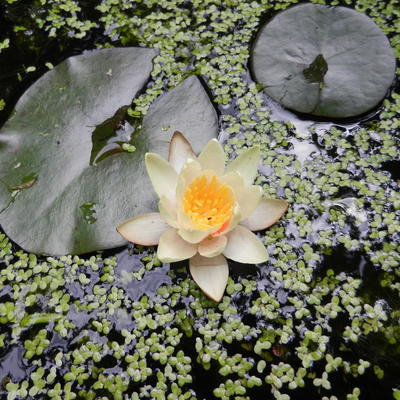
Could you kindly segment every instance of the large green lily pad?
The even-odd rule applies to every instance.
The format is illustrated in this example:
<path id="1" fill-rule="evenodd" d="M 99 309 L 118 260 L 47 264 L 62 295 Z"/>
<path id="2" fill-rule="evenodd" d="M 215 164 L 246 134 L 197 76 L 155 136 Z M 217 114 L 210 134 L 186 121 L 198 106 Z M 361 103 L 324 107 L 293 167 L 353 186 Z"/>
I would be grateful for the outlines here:
<path id="1" fill-rule="evenodd" d="M 375 23 L 367 16 L 345 7 L 330 7 L 322 5 L 305 4 L 296 6 L 277 15 L 260 30 L 253 49 L 252 60 L 252 67 L 256 80 L 264 86 L 264 90 L 271 98 L 290 109 L 319 116 L 339 118 L 356 116 L 369 111 L 383 99 L 394 79 L 396 63 L 393 51 L 387 38 Z"/>
<path id="2" fill-rule="evenodd" d="M 210 140 L 217 135 L 217 114 L 199 80 L 195 77 L 190 77 L 154 102 L 130 142 L 137 148 L 134 152 L 119 152 L 93 163 L 93 150 L 98 143 L 94 139 L 104 129 L 120 122 L 121 113 L 143 87 L 150 75 L 153 57 L 157 54 L 155 50 L 139 48 L 98 50 L 68 59 L 47 73 L 25 92 L 17 104 L 14 114 L 0 131 L 0 211 L 0 224 L 9 237 L 26 250 L 30 252 L 58 255 L 70 253 L 77 254 L 120 246 L 126 243 L 114 229 L 119 223 L 137 214 L 156 210 L 157 200 L 144 167 L 144 154 L 148 151 L 155 151 L 166 157 L 169 141 L 175 129 L 184 132 L 197 152 Z"/>

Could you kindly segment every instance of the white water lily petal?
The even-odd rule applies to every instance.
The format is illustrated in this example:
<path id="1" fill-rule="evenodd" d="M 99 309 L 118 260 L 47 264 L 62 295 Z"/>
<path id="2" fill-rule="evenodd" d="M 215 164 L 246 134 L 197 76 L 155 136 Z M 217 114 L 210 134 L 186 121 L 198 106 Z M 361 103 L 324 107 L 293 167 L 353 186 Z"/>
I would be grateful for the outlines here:
<path id="1" fill-rule="evenodd" d="M 241 225 L 245 226 L 252 231 L 256 231 L 260 230 L 265 229 L 272 225 L 277 221 L 278 221 L 288 208 L 288 203 L 283 200 L 275 199 L 263 198 L 259 204 L 251 215 L 241 222 Z"/>
<path id="2" fill-rule="evenodd" d="M 260 186 L 256 185 L 245 185 L 244 180 L 241 175 L 236 172 L 231 172 L 220 178 L 222 182 L 230 186 L 234 192 L 235 199 L 239 205 L 241 214 L 241 219 L 247 218 L 255 209 L 259 203 L 261 199 L 262 195 L 262 190 Z"/>
<path id="3" fill-rule="evenodd" d="M 185 163 L 189 159 L 196 159 L 196 156 L 193 150 L 191 145 L 188 141 L 183 134 L 178 131 L 175 131 L 171 139 L 169 148 L 169 152 L 168 161 L 174 168 L 178 173 L 181 171 Z"/>
<path id="4" fill-rule="evenodd" d="M 169 227 L 166 222 L 159 213 L 149 213 L 134 217 L 122 223 L 117 227 L 117 231 L 127 240 L 136 244 L 149 246 L 158 244 L 161 236 Z"/>
<path id="5" fill-rule="evenodd" d="M 157 154 L 153 153 L 146 153 L 145 160 L 147 171 L 155 191 L 160 198 L 164 196 L 172 200 L 175 198 L 175 195 L 178 178 L 178 175 L 172 166 L 165 160 Z"/>
<path id="6" fill-rule="evenodd" d="M 186 188 L 189 183 L 194 179 L 201 174 L 202 168 L 199 162 L 195 160 L 189 159 L 184 165 L 178 177 L 176 189 L 176 199 L 179 205 L 183 197 Z"/>
<path id="7" fill-rule="evenodd" d="M 227 234 L 228 242 L 223 254 L 228 258 L 241 263 L 258 264 L 267 261 L 268 257 L 267 251 L 265 247 L 258 237 L 244 226 L 238 225 L 237 227 Z"/>
<path id="8" fill-rule="evenodd" d="M 185 184 L 187 185 L 191 183 L 191 181 L 201 174 L 202 170 L 201 164 L 196 160 L 190 159 L 185 162 L 185 163 L 179 175 L 181 177 L 185 180 Z"/>
<path id="9" fill-rule="evenodd" d="M 255 146 L 248 149 L 241 154 L 235 159 L 227 165 L 226 170 L 225 168 L 226 173 L 233 172 L 238 172 L 243 178 L 246 184 L 248 185 L 252 184 L 256 176 L 260 158 L 260 151 L 259 147 Z"/>
<path id="10" fill-rule="evenodd" d="M 207 258 L 197 254 L 189 260 L 189 268 L 193 279 L 207 296 L 216 302 L 220 301 L 224 293 L 226 287 L 229 274 L 228 264 L 224 256 L 220 255 L 212 258 Z"/>
<path id="11" fill-rule="evenodd" d="M 208 236 L 214 232 L 219 228 L 211 228 L 209 229 L 202 230 L 196 229 L 191 230 L 189 229 L 180 229 L 179 228 L 178 233 L 181 237 L 181 238 L 190 243 L 192 243 L 196 244 L 200 242 Z"/>
<path id="12" fill-rule="evenodd" d="M 253 213 L 256 208 L 260 202 L 262 197 L 262 190 L 260 186 L 254 185 L 244 187 L 242 191 L 237 195 L 236 200 L 240 206 L 241 216 L 241 220 L 246 218 Z"/>
<path id="13" fill-rule="evenodd" d="M 220 180 L 231 187 L 235 195 L 245 186 L 244 180 L 242 176 L 237 172 L 229 172 L 221 177 Z"/>
<path id="14" fill-rule="evenodd" d="M 177 217 L 179 228 L 182 229 L 192 231 L 196 229 L 196 227 L 192 221 L 183 211 L 179 210 L 177 212 Z"/>
<path id="15" fill-rule="evenodd" d="M 184 260 L 189 258 L 193 256 L 197 253 L 197 245 L 189 243 L 181 238 L 178 234 L 176 229 L 170 228 L 163 233 L 160 238 L 157 253 L 158 258 L 162 262 L 176 262 Z"/>
<path id="16" fill-rule="evenodd" d="M 158 204 L 159 210 L 162 217 L 167 223 L 170 226 L 178 229 L 179 225 L 177 219 L 177 212 L 175 204 L 170 200 L 164 196 L 162 196 Z"/>
<path id="17" fill-rule="evenodd" d="M 219 237 L 214 237 L 206 238 L 201 242 L 199 243 L 198 250 L 199 254 L 205 257 L 214 257 L 222 253 L 222 252 L 225 248 L 227 243 L 227 239 L 226 236 L 217 236 Z"/>
<path id="18" fill-rule="evenodd" d="M 203 169 L 208 169 L 213 171 L 215 175 L 219 176 L 224 173 L 225 165 L 225 154 L 220 143 L 215 139 L 211 139 L 203 150 L 199 155 L 198 159 Z"/>

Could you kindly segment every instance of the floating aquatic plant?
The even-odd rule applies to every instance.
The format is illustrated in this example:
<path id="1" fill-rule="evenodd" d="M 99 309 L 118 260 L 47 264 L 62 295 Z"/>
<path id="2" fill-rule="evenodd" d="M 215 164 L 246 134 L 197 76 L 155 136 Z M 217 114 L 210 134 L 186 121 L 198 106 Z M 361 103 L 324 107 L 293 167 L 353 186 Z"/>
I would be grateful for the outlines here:
<path id="1" fill-rule="evenodd" d="M 286 211 L 288 204 L 283 200 L 263 198 L 261 187 L 252 184 L 256 176 L 261 152 L 257 147 L 250 147 L 225 167 L 225 153 L 216 139 L 211 140 L 197 158 L 190 144 L 180 132 L 175 132 L 170 143 L 169 163 L 156 153 L 146 153 L 146 168 L 154 188 L 159 198 L 159 213 L 153 213 L 137 216 L 122 223 L 117 229 L 122 236 L 133 243 L 144 245 L 158 245 L 157 255 L 161 262 L 175 262 L 189 259 L 189 267 L 193 278 L 206 295 L 219 302 L 224 293 L 228 278 L 228 265 L 225 257 L 241 263 L 257 264 L 268 260 L 267 249 L 252 231 L 262 230 L 274 224 Z"/>
<path id="2" fill-rule="evenodd" d="M 126 121 L 132 99 L 138 95 L 149 78 L 157 50 L 144 48 L 114 48 L 97 50 L 69 58 L 46 73 L 26 91 L 16 105 L 16 111 L 0 130 L 1 175 L 0 180 L 0 223 L 9 236 L 25 249 L 36 253 L 58 255 L 72 253 L 77 254 L 120 246 L 125 243 L 113 229 L 118 221 L 128 218 L 132 213 L 149 211 L 156 198 L 144 174 L 143 155 L 149 150 L 166 155 L 169 141 L 174 131 L 164 126 L 174 126 L 182 130 L 190 130 L 190 139 L 198 150 L 217 134 L 217 115 L 209 98 L 198 78 L 191 76 L 152 103 L 146 114 L 140 112 L 133 119 L 132 125 Z M 96 216 L 87 217 L 87 204 L 96 204 Z M 112 197 L 113 207 L 108 206 Z"/>
<path id="3" fill-rule="evenodd" d="M 281 12 L 261 28 L 253 48 L 252 65 L 255 76 L 269 96 L 286 107 L 300 112 L 327 117 L 342 118 L 355 116 L 369 111 L 383 99 L 394 80 L 396 65 L 396 60 L 388 38 L 370 18 L 349 8 L 341 7 L 330 7 L 319 4 L 302 4 Z"/>
<path id="4" fill-rule="evenodd" d="M 10 49 L 3 50 L 6 57 L 34 45 L 43 56 L 25 64 L 37 66 L 37 73 L 44 72 L 46 59 L 55 64 L 69 55 L 68 44 L 84 49 L 92 46 L 124 46 L 136 44 L 161 49 L 155 60 L 151 80 L 142 94 L 134 100 L 134 115 L 144 113 L 159 94 L 174 87 L 193 71 L 203 75 L 220 113 L 219 126 L 226 154 L 237 155 L 246 147 L 261 146 L 261 160 L 256 181 L 267 196 L 285 198 L 292 204 L 283 220 L 260 234 L 270 256 L 268 264 L 257 267 L 230 263 L 230 275 L 224 297 L 218 304 L 204 297 L 184 267 L 161 265 L 152 248 L 132 247 L 87 256 L 41 257 L 23 252 L 0 233 L 0 293 L 4 306 L 0 306 L 0 397 L 35 399 L 175 399 L 278 399 L 359 400 L 399 398 L 399 317 L 398 304 L 400 284 L 399 212 L 400 200 L 395 169 L 386 164 L 399 159 L 396 131 L 399 126 L 400 97 L 395 91 L 385 102 L 378 118 L 355 127 L 317 124 L 310 131 L 301 128 L 307 124 L 288 113 L 278 116 L 267 107 L 267 97 L 246 73 L 251 43 L 263 17 L 292 5 L 296 0 L 276 0 L 245 2 L 159 0 L 133 1 L 102 0 L 100 5 L 88 2 L 80 13 L 78 0 L 48 0 L 37 7 L 24 7 L 30 2 L 9 0 L 2 18 L 8 19 L 6 26 L 18 25 L 10 35 Z M 339 1 L 371 16 L 390 39 L 396 54 L 400 56 L 398 0 L 351 0 Z M 34 81 L 36 73 L 23 74 L 26 52 L 19 63 L 12 66 L 13 56 L 3 67 L 9 72 L 7 83 L 22 74 L 23 85 Z M 70 39 L 84 24 L 95 6 L 95 28 L 89 28 L 86 40 Z M 50 32 L 56 32 L 62 51 L 41 47 Z M 2 117 L 12 109 L 18 90 L 0 94 L 7 103 Z M 32 169 L 8 184 L 19 186 Z M 93 199 L 87 197 L 77 204 L 77 215 L 84 216 L 79 206 Z M 304 154 L 295 143 L 317 149 Z M 91 41 L 101 30 L 100 43 Z M 161 132 L 174 122 L 161 123 Z M 326 0 L 329 5 L 339 4 L 338 0 Z M 126 218 L 141 211 L 132 209 Z M 25 13 L 27 20 L 18 19 Z M 126 202 L 132 206 L 132 196 Z"/>

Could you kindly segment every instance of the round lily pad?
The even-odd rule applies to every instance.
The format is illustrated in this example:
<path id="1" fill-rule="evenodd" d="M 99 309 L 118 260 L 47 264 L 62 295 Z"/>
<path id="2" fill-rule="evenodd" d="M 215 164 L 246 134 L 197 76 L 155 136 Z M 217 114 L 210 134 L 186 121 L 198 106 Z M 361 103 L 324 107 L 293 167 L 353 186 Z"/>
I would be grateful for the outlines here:
<path id="1" fill-rule="evenodd" d="M 279 13 L 268 23 L 262 27 L 255 42 L 252 55 L 252 67 L 256 80 L 262 84 L 267 95 L 289 109 L 318 116 L 340 118 L 356 116 L 369 111 L 383 99 L 394 79 L 396 60 L 388 39 L 375 23 L 367 16 L 345 7 L 331 7 L 313 4 L 303 4 Z"/>
<path id="2" fill-rule="evenodd" d="M 140 93 L 150 76 L 153 58 L 157 53 L 155 49 L 133 48 L 115 48 L 92 51 L 66 60 L 44 75 L 26 91 L 17 104 L 14 113 L 0 131 L 0 224 L 9 237 L 27 251 L 54 255 L 77 254 L 120 246 L 127 242 L 116 232 L 116 226 L 125 220 L 136 215 L 156 210 L 158 200 L 145 170 L 144 156 L 147 151 L 156 152 L 167 158 L 170 138 L 175 130 L 183 132 L 192 144 L 195 151 L 199 152 L 209 140 L 217 135 L 218 127 L 216 111 L 197 77 L 190 77 L 155 101 L 139 125 L 134 127 L 124 121 L 124 116 L 133 98 Z"/>

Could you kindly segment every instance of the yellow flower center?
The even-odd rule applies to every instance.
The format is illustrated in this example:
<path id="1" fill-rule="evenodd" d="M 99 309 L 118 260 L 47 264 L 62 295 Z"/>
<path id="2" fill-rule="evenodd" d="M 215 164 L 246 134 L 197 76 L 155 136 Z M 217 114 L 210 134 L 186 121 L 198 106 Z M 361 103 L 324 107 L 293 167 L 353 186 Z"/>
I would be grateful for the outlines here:
<path id="1" fill-rule="evenodd" d="M 202 175 L 193 180 L 191 184 L 186 188 L 183 199 L 183 210 L 197 227 L 199 229 L 206 229 L 218 227 L 225 223 L 231 218 L 234 204 L 234 196 L 231 188 L 218 180 L 216 176 L 209 177 Z"/>

